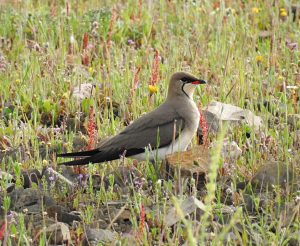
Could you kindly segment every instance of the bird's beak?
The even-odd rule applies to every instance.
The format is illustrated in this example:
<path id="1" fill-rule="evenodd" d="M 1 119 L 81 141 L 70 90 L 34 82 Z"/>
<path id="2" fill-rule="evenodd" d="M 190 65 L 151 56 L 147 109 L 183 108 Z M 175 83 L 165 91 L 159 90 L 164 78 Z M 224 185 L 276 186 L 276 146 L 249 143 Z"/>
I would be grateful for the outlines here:
<path id="1" fill-rule="evenodd" d="M 206 84 L 206 81 L 199 79 L 201 80 L 197 80 L 192 82 L 191 83 L 195 85 L 202 84 Z"/>

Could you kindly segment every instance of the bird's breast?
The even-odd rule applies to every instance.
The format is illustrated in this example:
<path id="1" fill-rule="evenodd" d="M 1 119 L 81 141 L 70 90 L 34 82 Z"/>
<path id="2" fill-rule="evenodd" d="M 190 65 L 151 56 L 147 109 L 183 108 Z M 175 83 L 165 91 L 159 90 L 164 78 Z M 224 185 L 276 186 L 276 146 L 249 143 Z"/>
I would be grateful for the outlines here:
<path id="1" fill-rule="evenodd" d="M 200 118 L 200 114 L 198 109 L 194 101 L 190 100 L 188 108 L 189 109 L 185 111 L 185 115 L 186 114 L 184 118 L 186 119 L 187 128 L 194 133 L 196 132 L 198 127 Z"/>

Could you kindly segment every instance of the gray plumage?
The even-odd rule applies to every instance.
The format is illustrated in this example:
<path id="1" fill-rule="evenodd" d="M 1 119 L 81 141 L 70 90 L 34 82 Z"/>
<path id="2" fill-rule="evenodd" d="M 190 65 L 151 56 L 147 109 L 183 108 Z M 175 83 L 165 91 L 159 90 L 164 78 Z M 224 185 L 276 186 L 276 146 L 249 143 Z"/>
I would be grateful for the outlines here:
<path id="1" fill-rule="evenodd" d="M 98 163 L 118 159 L 121 155 L 134 158 L 141 160 L 145 159 L 145 148 L 149 148 L 153 150 L 158 149 L 158 157 L 162 158 L 171 152 L 181 151 L 186 149 L 197 129 L 199 120 L 199 112 L 192 98 L 193 93 L 196 85 L 205 83 L 205 81 L 198 79 L 190 74 L 182 72 L 177 72 L 171 77 L 169 85 L 168 94 L 166 101 L 153 111 L 144 115 L 135 121 L 118 134 L 104 142 L 100 143 L 99 147 L 93 150 L 73 153 L 58 154 L 57 157 L 80 157 L 81 159 L 66 162 L 60 164 L 69 165 L 82 165 L 90 163 Z M 150 159 L 154 159 L 154 156 L 150 156 Z"/>

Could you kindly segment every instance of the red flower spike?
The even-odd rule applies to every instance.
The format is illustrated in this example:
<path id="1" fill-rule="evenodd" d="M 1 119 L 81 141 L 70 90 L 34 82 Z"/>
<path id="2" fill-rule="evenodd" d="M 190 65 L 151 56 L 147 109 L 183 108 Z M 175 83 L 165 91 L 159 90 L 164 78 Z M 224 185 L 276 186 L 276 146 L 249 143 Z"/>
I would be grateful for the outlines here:
<path id="1" fill-rule="evenodd" d="M 85 33 L 83 37 L 83 46 L 82 47 L 84 51 L 87 47 L 89 42 L 89 38 L 88 33 Z"/>
<path id="2" fill-rule="evenodd" d="M 0 241 L 3 240 L 5 234 L 6 224 L 5 222 L 4 222 L 0 229 Z"/>

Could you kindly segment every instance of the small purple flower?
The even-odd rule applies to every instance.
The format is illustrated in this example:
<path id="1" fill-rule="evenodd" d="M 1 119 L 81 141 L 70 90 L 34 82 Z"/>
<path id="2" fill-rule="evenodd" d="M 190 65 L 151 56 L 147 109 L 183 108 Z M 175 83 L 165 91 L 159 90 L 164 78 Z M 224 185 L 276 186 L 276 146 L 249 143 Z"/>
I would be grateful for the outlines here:
<path id="1" fill-rule="evenodd" d="M 131 39 L 129 39 L 128 42 L 129 45 L 134 45 L 136 43 Z"/>
<path id="2" fill-rule="evenodd" d="M 49 179 L 51 181 L 55 181 L 56 177 L 54 176 L 50 176 Z"/>
<path id="3" fill-rule="evenodd" d="M 83 178 L 84 177 L 83 174 L 79 174 L 77 178 L 81 181 Z"/>
<path id="4" fill-rule="evenodd" d="M 7 219 L 9 223 L 15 222 L 15 218 L 18 216 L 16 212 L 12 211 L 9 211 L 7 215 Z"/>

